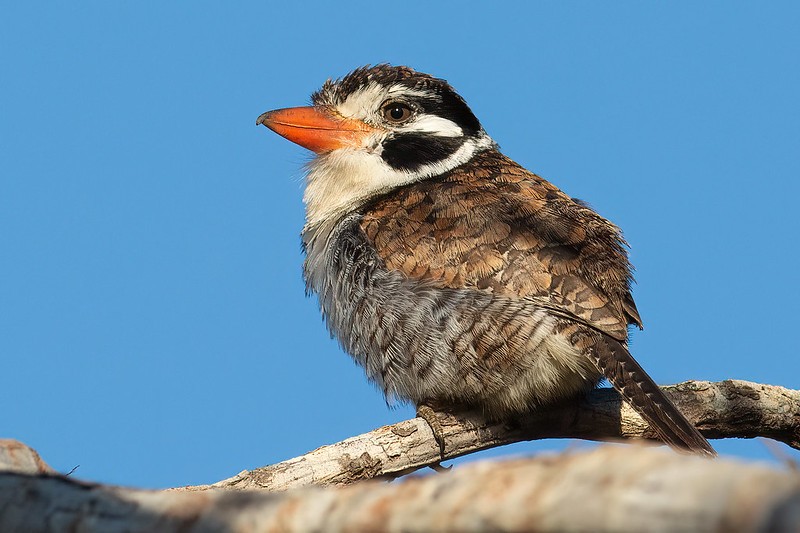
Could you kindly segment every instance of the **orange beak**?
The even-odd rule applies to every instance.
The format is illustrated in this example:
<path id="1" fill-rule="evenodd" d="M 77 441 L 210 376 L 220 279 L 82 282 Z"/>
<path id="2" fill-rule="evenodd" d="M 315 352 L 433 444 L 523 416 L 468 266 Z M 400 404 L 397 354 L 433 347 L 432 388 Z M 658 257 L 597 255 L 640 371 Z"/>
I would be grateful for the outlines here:
<path id="1" fill-rule="evenodd" d="M 363 146 L 366 137 L 379 130 L 359 120 L 339 117 L 323 108 L 309 107 L 297 107 L 274 110 L 264 113 L 258 117 L 256 124 L 262 124 L 287 139 L 303 147 L 318 153 L 322 153 L 346 147 L 358 148 Z"/>

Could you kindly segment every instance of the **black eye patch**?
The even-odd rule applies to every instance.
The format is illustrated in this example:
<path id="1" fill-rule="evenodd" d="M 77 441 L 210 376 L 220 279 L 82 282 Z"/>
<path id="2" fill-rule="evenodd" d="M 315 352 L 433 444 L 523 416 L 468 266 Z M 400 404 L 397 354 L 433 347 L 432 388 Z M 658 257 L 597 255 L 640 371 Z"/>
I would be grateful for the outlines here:
<path id="1" fill-rule="evenodd" d="M 445 160 L 455 153 L 465 142 L 466 137 L 442 137 L 429 134 L 412 132 L 414 133 L 396 133 L 383 143 L 383 151 L 381 157 L 392 167 L 398 170 L 413 171 L 425 165 Z"/>

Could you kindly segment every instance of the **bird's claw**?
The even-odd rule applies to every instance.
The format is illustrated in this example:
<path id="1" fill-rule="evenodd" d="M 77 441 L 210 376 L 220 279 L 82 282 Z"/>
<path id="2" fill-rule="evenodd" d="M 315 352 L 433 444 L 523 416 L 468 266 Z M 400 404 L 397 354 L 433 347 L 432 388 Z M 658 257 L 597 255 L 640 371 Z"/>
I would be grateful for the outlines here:
<path id="1" fill-rule="evenodd" d="M 417 416 L 423 418 L 427 423 L 431 429 L 434 437 L 439 447 L 440 456 L 443 460 L 445 457 L 445 447 L 444 432 L 441 423 L 438 418 L 435 410 L 428 405 L 422 404 L 417 407 Z M 433 469 L 439 471 L 436 467 L 444 469 L 438 462 L 435 466 L 432 466 Z"/>

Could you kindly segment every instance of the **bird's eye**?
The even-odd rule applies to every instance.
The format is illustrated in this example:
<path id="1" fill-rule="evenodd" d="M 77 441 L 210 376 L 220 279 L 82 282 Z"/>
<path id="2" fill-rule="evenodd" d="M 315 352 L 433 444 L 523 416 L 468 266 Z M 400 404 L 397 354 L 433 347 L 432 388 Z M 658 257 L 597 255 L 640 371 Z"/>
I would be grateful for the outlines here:
<path id="1" fill-rule="evenodd" d="M 413 113 L 411 108 L 406 104 L 398 102 L 387 102 L 382 109 L 383 117 L 388 121 L 394 123 L 401 123 L 409 119 Z"/>

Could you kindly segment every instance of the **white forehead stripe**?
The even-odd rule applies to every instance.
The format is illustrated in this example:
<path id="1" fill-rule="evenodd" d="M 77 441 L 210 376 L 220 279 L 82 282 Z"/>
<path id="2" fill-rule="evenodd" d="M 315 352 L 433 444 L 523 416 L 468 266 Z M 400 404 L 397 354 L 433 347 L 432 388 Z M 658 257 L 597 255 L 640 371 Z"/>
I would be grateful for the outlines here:
<path id="1" fill-rule="evenodd" d="M 338 112 L 345 117 L 363 120 L 380 112 L 379 106 L 388 99 L 401 96 L 412 97 L 416 96 L 431 98 L 433 95 L 397 84 L 393 85 L 388 88 L 372 82 L 347 97 L 344 101 L 337 105 Z M 420 132 L 442 137 L 459 137 L 464 134 L 463 130 L 456 124 L 450 120 L 434 115 L 423 114 L 406 125 L 395 128 L 399 132 Z"/>
<path id="2" fill-rule="evenodd" d="M 394 97 L 402 95 L 404 96 L 417 97 L 434 98 L 439 99 L 438 95 L 435 95 L 429 92 L 417 90 L 408 87 L 400 84 L 395 84 L 388 88 L 386 92 L 387 97 Z"/>
<path id="3" fill-rule="evenodd" d="M 336 106 L 339 113 L 346 117 L 362 120 L 378 112 L 380 105 L 388 99 L 404 96 L 409 97 L 414 97 L 437 98 L 436 95 L 423 91 L 417 90 L 398 84 L 387 87 L 371 82 L 358 90 L 347 96 L 347 98 Z"/>
<path id="4" fill-rule="evenodd" d="M 375 112 L 376 108 L 388 97 L 388 92 L 387 88 L 373 82 L 351 94 L 342 102 L 337 105 L 336 108 L 342 116 L 355 119 L 363 119 Z"/>

